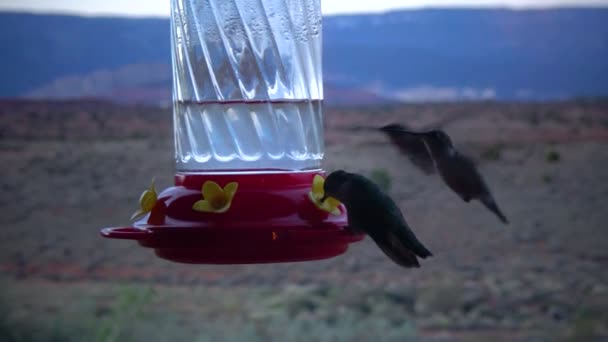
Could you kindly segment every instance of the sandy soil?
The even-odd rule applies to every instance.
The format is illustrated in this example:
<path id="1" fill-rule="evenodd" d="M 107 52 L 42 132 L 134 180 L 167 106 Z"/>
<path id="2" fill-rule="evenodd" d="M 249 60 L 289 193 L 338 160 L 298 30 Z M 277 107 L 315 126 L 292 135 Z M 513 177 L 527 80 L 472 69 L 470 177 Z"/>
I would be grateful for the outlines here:
<path id="1" fill-rule="evenodd" d="M 384 313 L 387 319 L 395 316 L 413 323 L 419 335 L 432 340 L 484 340 L 490 336 L 495 339 L 550 340 L 580 336 L 600 339 L 608 336 L 608 226 L 608 103 L 576 102 L 541 104 L 504 104 L 486 103 L 419 105 L 384 107 L 326 109 L 326 170 L 341 168 L 370 175 L 381 175 L 390 180 L 390 194 L 396 199 L 413 229 L 436 256 L 423 261 L 423 268 L 407 271 L 389 262 L 369 239 L 352 246 L 346 254 L 324 261 L 288 264 L 215 266 L 174 264 L 157 258 L 149 251 L 130 241 L 104 240 L 97 234 L 102 227 L 129 224 L 128 217 L 136 209 L 139 195 L 154 175 L 160 189 L 171 185 L 173 173 L 171 122 L 169 111 L 93 106 L 77 111 L 79 104 L 57 105 L 12 103 L 2 106 L 0 152 L 1 220 L 0 268 L 8 290 L 25 289 L 10 298 L 18 304 L 33 292 L 51 290 L 63 297 L 75 287 L 92 282 L 102 287 L 125 281 L 171 293 L 172 288 L 209 288 L 219 297 L 246 296 L 242 289 L 271 289 L 291 299 L 290 288 L 296 286 L 322 292 L 303 292 L 302 298 L 318 298 L 321 308 L 332 303 L 321 290 L 334 290 L 359 299 L 345 303 L 349 309 L 371 301 L 372 310 L 357 311 L 363 321 L 376 315 L 374 295 L 381 294 L 383 304 L 400 307 L 398 314 Z M 397 121 L 421 128 L 441 122 L 461 150 L 477 160 L 498 202 L 512 223 L 505 227 L 477 202 L 465 204 L 436 178 L 420 174 L 382 135 L 358 130 L 359 125 L 382 124 Z M 136 126 L 117 131 L 119 117 L 130 114 Z M 74 117 L 76 111 L 81 123 L 66 127 L 65 116 Z M 312 309 L 300 315 L 321 315 L 322 309 Z M 110 112 L 108 124 L 101 113 Z M 547 155 L 560 156 L 552 162 Z M 255 298 L 268 299 L 267 293 Z M 34 308 L 28 314 L 40 314 Z M 188 296 L 181 297 L 185 306 Z"/>

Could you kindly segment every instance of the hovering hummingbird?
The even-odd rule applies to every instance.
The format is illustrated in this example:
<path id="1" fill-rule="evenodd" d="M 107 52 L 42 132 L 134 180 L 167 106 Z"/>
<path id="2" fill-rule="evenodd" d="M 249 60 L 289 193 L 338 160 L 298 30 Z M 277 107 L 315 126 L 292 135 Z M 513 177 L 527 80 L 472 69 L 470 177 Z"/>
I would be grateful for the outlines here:
<path id="1" fill-rule="evenodd" d="M 380 128 L 380 130 L 387 134 L 392 143 L 398 147 L 399 151 L 403 154 L 417 167 L 424 173 L 428 175 L 436 173 L 434 162 L 425 144 L 424 140 L 419 137 L 406 134 L 403 134 L 404 131 L 409 131 L 409 128 L 401 124 L 393 123 L 394 124 L 389 124 Z"/>
<path id="2" fill-rule="evenodd" d="M 397 264 L 407 268 L 420 267 L 417 257 L 425 258 L 433 255 L 418 240 L 407 224 L 400 210 L 391 198 L 380 190 L 378 186 L 368 179 L 360 175 L 339 170 L 329 174 L 324 183 L 324 196 L 321 201 L 331 196 L 339 200 L 346 206 L 349 225 L 350 230 L 357 233 L 365 233 L 370 236 L 385 254 Z"/>
<path id="3" fill-rule="evenodd" d="M 454 146 L 448 135 L 443 130 L 433 130 L 426 132 L 412 132 L 401 129 L 393 128 L 391 134 L 399 134 L 413 137 L 417 137 L 424 142 L 432 159 L 444 182 L 467 203 L 474 199 L 478 199 L 504 223 L 508 225 L 508 220 L 499 208 L 482 176 L 471 159 L 459 152 Z"/>

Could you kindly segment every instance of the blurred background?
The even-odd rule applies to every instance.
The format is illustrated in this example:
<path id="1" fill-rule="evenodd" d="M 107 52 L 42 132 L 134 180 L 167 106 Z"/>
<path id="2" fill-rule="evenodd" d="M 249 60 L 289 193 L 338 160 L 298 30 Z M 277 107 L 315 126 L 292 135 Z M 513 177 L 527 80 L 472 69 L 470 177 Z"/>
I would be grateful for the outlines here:
<path id="1" fill-rule="evenodd" d="M 608 171 L 608 1 L 406 1 L 324 1 L 323 48 L 325 144 L 324 169 L 343 168 L 370 176 L 395 198 L 416 234 L 434 254 L 419 269 L 405 270 L 391 263 L 368 238 L 352 246 L 346 254 L 329 260 L 287 264 L 215 266 L 174 264 L 158 258 L 132 241 L 104 240 L 99 235 L 99 228 L 129 223 L 129 215 L 138 208 L 138 197 L 155 175 L 158 190 L 172 185 L 174 176 L 169 19 L 169 0 L 143 1 L 1 1 L 0 5 L 0 186 L 0 341 L 445 341 L 598 341 L 608 339 Z M 458 148 L 475 160 L 511 224 L 505 227 L 477 202 L 465 204 L 436 177 L 423 175 L 380 134 L 356 129 L 371 122 L 378 126 L 396 121 L 417 128 L 441 125 L 453 138 Z"/>

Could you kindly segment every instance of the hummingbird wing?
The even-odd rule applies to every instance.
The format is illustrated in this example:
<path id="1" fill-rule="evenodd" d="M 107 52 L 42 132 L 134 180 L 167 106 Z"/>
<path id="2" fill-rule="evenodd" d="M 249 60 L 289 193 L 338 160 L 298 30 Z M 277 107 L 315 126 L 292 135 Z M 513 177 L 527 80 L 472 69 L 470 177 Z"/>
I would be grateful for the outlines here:
<path id="1" fill-rule="evenodd" d="M 432 255 L 430 251 L 418 240 L 405 221 L 400 210 L 396 206 L 389 197 L 391 205 L 387 205 L 384 209 L 386 213 L 380 217 L 377 217 L 374 228 L 369 230 L 368 234 L 385 254 L 396 263 L 404 267 L 420 267 L 417 257 L 425 258 Z"/>
<path id="2" fill-rule="evenodd" d="M 351 186 L 357 189 L 357 196 L 352 196 L 351 202 L 347 204 L 349 224 L 355 228 L 366 232 L 384 253 L 396 263 L 405 267 L 420 267 L 416 256 L 425 258 L 433 254 L 418 240 L 405 221 L 401 211 L 390 197 L 386 195 L 372 182 L 360 176 Z"/>
<path id="3" fill-rule="evenodd" d="M 435 166 L 432 157 L 428 151 L 423 139 L 419 137 L 416 137 L 405 134 L 393 133 L 390 137 L 391 142 L 398 148 L 400 152 L 408 158 L 412 164 L 424 173 L 428 175 L 433 174 L 436 172 Z"/>
<path id="4" fill-rule="evenodd" d="M 384 216 L 388 219 L 384 223 L 388 229 L 391 242 L 395 245 L 398 244 L 414 252 L 418 257 L 425 258 L 433 255 L 418 239 L 408 225 L 401 211 L 393 201 L 389 197 L 385 195 L 388 200 L 390 200 L 391 205 L 386 208 L 393 214 Z"/>
<path id="5" fill-rule="evenodd" d="M 354 210 L 349 210 L 349 225 L 355 227 L 355 229 L 363 231 L 370 237 L 383 252 L 388 257 L 394 262 L 399 265 L 407 268 L 420 266 L 415 253 L 408 247 L 407 241 L 403 241 L 394 231 L 390 226 L 374 220 L 372 216 L 357 214 Z"/>
<path id="6" fill-rule="evenodd" d="M 384 236 L 376 234 L 370 235 L 376 244 L 383 252 L 387 256 L 394 262 L 399 265 L 403 267 L 409 268 L 416 267 L 420 267 L 420 265 L 415 254 L 411 251 L 403 247 L 403 246 L 398 240 L 395 236 L 387 235 Z"/>

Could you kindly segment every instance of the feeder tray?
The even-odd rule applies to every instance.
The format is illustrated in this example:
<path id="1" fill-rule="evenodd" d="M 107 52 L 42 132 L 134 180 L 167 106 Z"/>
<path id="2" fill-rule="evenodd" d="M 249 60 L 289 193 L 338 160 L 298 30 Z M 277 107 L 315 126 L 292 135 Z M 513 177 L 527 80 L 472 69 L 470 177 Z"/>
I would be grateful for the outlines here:
<path id="1" fill-rule="evenodd" d="M 108 238 L 134 240 L 144 247 L 153 249 L 158 257 L 180 263 L 207 264 L 239 264 L 305 261 L 329 258 L 342 254 L 347 250 L 349 244 L 363 239 L 363 235 L 354 234 L 345 229 L 347 222 L 344 205 L 339 205 L 339 215 L 334 215 L 317 207 L 309 197 L 314 176 L 322 172 L 292 172 L 288 173 L 214 174 L 176 174 L 174 186 L 166 189 L 159 195 L 153 209 L 131 227 L 115 227 L 101 229 L 102 236 Z M 238 187 L 229 209 L 222 213 L 193 211 L 193 204 L 201 199 L 201 188 L 206 181 L 212 181 L 222 186 L 231 182 L 238 182 Z"/>

